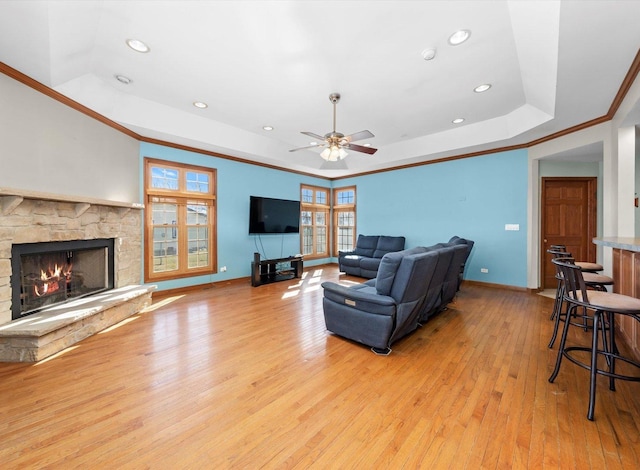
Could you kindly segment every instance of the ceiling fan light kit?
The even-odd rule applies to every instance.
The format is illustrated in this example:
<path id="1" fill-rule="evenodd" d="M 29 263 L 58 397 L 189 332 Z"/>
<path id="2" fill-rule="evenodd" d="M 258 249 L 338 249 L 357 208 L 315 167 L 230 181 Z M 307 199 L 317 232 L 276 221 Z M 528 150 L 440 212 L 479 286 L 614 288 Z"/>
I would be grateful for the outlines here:
<path id="1" fill-rule="evenodd" d="M 375 137 L 370 131 L 364 130 L 347 136 L 336 131 L 336 105 L 340 99 L 340 93 L 333 93 L 329 95 L 329 99 L 333 105 L 333 131 L 322 136 L 308 131 L 302 131 L 303 134 L 319 141 L 320 142 L 313 142 L 308 146 L 292 149 L 291 148 L 290 152 L 306 149 L 324 147 L 320 155 L 325 161 L 338 161 L 344 159 L 348 154 L 347 149 L 372 155 L 377 151 L 377 149 L 362 145 L 353 144 L 352 142 Z"/>
<path id="2" fill-rule="evenodd" d="M 345 150 L 336 146 L 330 146 L 332 147 L 326 148 L 322 151 L 320 155 L 324 160 L 329 161 L 338 161 L 343 159 L 349 154 Z"/>

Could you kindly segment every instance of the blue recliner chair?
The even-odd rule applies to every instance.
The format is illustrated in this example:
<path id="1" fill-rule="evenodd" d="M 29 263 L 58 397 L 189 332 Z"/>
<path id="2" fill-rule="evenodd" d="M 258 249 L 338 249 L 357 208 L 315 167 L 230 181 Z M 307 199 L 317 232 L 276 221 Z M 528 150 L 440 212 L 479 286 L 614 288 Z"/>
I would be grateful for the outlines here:
<path id="1" fill-rule="evenodd" d="M 446 245 L 462 245 L 466 247 L 466 254 L 463 258 L 460 268 L 458 280 L 457 290 L 459 290 L 463 278 L 467 260 L 471 252 L 474 245 L 474 241 L 456 236 L 452 236 Z"/>
<path id="2" fill-rule="evenodd" d="M 391 344 L 417 328 L 419 324 L 419 314 L 431 281 L 439 255 L 438 251 L 426 252 L 421 248 L 389 253 L 382 258 L 375 281 L 347 287 L 333 282 L 326 282 L 322 284 L 324 290 L 323 307 L 326 326 L 329 331 L 341 336 L 370 346 L 375 353 L 387 355 L 391 352 Z"/>
<path id="3" fill-rule="evenodd" d="M 446 278 L 451 276 L 451 269 L 455 248 L 453 247 L 435 245 L 430 247 L 425 247 L 425 251 L 433 251 L 438 253 L 439 257 L 436 265 L 434 269 L 434 273 L 428 288 L 427 294 L 419 315 L 419 324 L 425 324 L 429 318 L 439 312 L 447 305 L 443 303 L 443 292 L 450 281 Z"/>
<path id="4" fill-rule="evenodd" d="M 466 259 L 468 255 L 466 245 L 453 245 L 454 252 L 449 271 L 446 276 L 443 288 L 443 297 L 442 301 L 445 306 L 453 300 L 456 295 L 456 293 L 459 289 L 461 274 L 463 272 Z"/>

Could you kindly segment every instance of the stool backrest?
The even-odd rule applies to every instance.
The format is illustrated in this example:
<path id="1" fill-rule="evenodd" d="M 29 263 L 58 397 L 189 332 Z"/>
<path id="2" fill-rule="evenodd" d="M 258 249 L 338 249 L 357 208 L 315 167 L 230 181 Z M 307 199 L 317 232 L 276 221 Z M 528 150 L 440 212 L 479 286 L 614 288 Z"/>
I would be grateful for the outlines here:
<path id="1" fill-rule="evenodd" d="M 553 258 L 561 258 L 572 257 L 572 254 L 566 251 L 566 249 L 560 250 L 561 249 L 556 249 L 552 247 L 553 248 L 547 249 L 547 253 L 551 254 Z"/>
<path id="2" fill-rule="evenodd" d="M 553 264 L 560 268 L 561 273 L 565 288 L 565 297 L 571 301 L 582 304 L 589 304 L 586 286 L 583 277 L 581 268 L 574 264 L 574 260 L 571 258 L 555 258 L 551 260 Z"/>
<path id="3" fill-rule="evenodd" d="M 560 256 L 554 257 L 554 259 L 573 264 L 575 264 L 575 259 L 571 257 L 569 256 L 571 255 L 564 253 L 568 256 Z M 562 269 L 560 265 L 554 262 L 554 266 L 556 270 L 556 279 L 563 281 L 564 279 Z M 553 259 L 552 262 L 554 261 Z"/>

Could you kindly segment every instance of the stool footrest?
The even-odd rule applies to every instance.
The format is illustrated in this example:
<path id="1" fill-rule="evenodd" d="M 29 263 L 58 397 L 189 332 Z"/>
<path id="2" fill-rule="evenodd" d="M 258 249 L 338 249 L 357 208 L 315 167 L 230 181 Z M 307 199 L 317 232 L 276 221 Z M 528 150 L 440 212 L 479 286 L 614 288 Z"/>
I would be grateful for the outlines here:
<path id="1" fill-rule="evenodd" d="M 574 357 L 570 353 L 573 351 L 581 351 L 591 354 L 591 347 L 581 347 L 574 346 L 570 347 L 566 347 L 561 353 L 569 360 L 575 364 L 587 370 L 591 371 L 591 365 L 585 363 Z M 608 363 L 611 359 L 615 360 L 619 360 L 637 368 L 638 368 L 640 374 L 640 364 L 634 360 L 614 353 L 598 349 L 597 354 L 604 356 Z M 627 375 L 609 372 L 608 370 L 597 368 L 595 373 L 615 379 L 640 382 L 640 376 Z"/>

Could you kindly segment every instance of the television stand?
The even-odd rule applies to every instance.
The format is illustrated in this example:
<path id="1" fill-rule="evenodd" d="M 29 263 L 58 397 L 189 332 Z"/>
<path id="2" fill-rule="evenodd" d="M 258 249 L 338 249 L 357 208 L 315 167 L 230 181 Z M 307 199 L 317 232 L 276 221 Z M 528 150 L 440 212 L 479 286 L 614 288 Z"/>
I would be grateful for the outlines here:
<path id="1" fill-rule="evenodd" d="M 251 281 L 253 288 L 265 284 L 298 278 L 301 278 L 303 269 L 303 257 L 291 257 L 275 259 L 260 260 L 260 253 L 254 253 L 254 259 L 251 265 Z"/>

